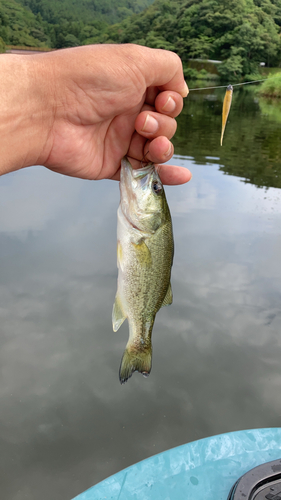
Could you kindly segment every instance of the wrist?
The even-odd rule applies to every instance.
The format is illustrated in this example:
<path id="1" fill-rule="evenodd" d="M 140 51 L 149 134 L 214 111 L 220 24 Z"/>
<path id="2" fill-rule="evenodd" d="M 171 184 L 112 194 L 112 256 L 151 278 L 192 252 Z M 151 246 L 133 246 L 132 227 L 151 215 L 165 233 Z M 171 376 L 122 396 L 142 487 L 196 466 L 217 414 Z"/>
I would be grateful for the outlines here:
<path id="1" fill-rule="evenodd" d="M 44 56 L 14 55 L 0 55 L 0 93 L 1 97 L 0 106 L 0 175 L 29 166 L 37 164 L 43 164 L 48 155 L 48 146 L 53 117 L 52 108 L 52 101 L 49 80 L 50 75 L 44 63 Z"/>

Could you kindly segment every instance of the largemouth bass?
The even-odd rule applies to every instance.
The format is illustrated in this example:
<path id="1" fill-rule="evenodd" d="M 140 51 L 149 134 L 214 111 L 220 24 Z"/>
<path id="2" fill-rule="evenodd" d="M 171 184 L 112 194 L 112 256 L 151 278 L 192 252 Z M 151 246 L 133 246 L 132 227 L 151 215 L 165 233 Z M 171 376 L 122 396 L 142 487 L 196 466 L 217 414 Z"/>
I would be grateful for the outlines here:
<path id="1" fill-rule="evenodd" d="M 174 249 L 171 217 L 163 186 L 154 165 L 150 164 L 135 171 L 125 156 L 121 164 L 120 190 L 121 198 L 118 210 L 117 241 L 118 287 L 112 314 L 113 330 L 117 331 L 127 317 L 129 324 L 129 339 L 120 365 L 119 376 L 121 384 L 125 383 L 132 375 L 135 370 L 147 377 L 151 370 L 152 353 L 151 336 L 156 314 L 161 307 L 172 303 L 172 292 L 170 280 Z"/>

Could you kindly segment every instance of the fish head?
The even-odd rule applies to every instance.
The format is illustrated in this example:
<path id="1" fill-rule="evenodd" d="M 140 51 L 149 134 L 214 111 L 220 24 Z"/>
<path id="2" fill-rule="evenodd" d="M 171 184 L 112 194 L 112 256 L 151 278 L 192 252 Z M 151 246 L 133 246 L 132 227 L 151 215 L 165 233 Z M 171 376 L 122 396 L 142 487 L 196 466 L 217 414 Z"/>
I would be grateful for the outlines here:
<path id="1" fill-rule="evenodd" d="M 170 215 L 163 186 L 154 164 L 149 164 L 141 169 L 133 169 L 127 158 L 123 158 L 121 164 L 120 188 L 121 194 L 121 208 L 125 216 L 131 225 L 139 230 L 151 233 L 155 232 L 166 219 Z"/>

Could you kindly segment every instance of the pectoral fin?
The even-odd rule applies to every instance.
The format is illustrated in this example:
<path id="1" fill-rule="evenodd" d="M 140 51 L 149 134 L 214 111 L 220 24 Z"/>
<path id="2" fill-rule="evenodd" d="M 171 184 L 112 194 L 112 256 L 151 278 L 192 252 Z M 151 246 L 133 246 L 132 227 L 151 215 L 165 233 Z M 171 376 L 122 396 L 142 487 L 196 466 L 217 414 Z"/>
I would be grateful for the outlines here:
<path id="1" fill-rule="evenodd" d="M 166 295 L 164 299 L 161 307 L 172 304 L 173 298 L 172 290 L 171 285 L 171 283 L 170 282 L 169 285 Z"/>
<path id="2" fill-rule="evenodd" d="M 122 270 L 123 253 L 122 247 L 120 242 L 118 239 L 117 246 L 117 264 L 118 268 L 121 268 Z"/>
<path id="3" fill-rule="evenodd" d="M 145 242 L 142 240 L 138 243 L 132 243 L 135 249 L 136 256 L 139 262 L 142 266 L 148 267 L 152 265 L 152 262 L 151 253 Z"/>
<path id="4" fill-rule="evenodd" d="M 112 317 L 113 331 L 117 331 L 125 320 L 126 318 L 125 314 L 124 314 L 119 296 L 117 291 L 114 304 L 113 306 Z"/>

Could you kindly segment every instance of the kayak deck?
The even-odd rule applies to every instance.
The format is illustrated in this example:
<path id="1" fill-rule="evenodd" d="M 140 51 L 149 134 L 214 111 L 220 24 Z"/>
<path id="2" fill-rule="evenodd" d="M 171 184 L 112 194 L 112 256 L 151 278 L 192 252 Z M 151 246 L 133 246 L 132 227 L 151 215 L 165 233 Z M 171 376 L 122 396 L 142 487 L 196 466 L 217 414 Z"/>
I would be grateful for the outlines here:
<path id="1" fill-rule="evenodd" d="M 197 500 L 202 497 L 211 500 L 227 500 L 229 492 L 234 482 L 247 471 L 263 463 L 281 458 L 281 428 L 268 428 L 239 431 L 213 436 L 186 444 L 166 451 L 146 459 L 123 470 L 101 482 L 77 496 L 73 500 L 169 500 Z"/>

